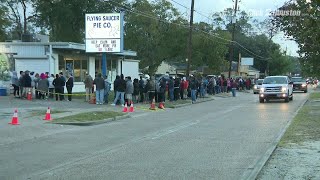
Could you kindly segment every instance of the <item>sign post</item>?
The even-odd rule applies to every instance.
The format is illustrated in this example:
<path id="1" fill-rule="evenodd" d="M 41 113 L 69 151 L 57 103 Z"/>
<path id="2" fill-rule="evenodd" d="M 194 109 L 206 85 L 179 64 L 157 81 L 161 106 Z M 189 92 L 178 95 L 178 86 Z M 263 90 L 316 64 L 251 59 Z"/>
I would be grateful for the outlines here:
<path id="1" fill-rule="evenodd" d="M 85 14 L 85 45 L 87 53 L 102 53 L 102 73 L 105 77 L 107 74 L 107 53 L 114 53 L 123 51 L 123 13 L 98 13 L 94 14 Z"/>

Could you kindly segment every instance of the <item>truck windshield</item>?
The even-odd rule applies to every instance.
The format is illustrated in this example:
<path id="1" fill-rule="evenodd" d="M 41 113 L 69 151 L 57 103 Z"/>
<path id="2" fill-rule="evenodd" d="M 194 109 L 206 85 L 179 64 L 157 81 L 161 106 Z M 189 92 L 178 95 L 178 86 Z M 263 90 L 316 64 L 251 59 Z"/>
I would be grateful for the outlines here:
<path id="1" fill-rule="evenodd" d="M 285 77 L 268 77 L 264 79 L 263 84 L 287 84 L 287 81 Z"/>
<path id="2" fill-rule="evenodd" d="M 306 80 L 302 78 L 292 78 L 292 82 L 306 82 Z"/>

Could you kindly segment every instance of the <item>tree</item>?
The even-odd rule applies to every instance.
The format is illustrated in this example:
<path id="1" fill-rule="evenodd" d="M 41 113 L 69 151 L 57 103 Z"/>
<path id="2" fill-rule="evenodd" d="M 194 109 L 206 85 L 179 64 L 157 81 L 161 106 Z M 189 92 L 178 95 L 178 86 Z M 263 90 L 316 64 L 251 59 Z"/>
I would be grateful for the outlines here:
<path id="1" fill-rule="evenodd" d="M 9 31 L 10 31 L 10 35 L 12 39 L 20 39 L 23 33 L 24 34 L 28 34 L 30 29 L 28 29 L 28 28 L 32 21 L 34 17 L 34 14 L 28 15 L 27 13 L 28 9 L 28 5 L 32 4 L 32 0 L 0 0 L 0 1 L 7 10 L 7 15 L 10 20 L 12 23 L 12 25 Z"/>
<path id="2" fill-rule="evenodd" d="M 161 62 L 165 60 L 171 61 L 182 55 L 181 54 L 185 48 L 186 50 L 187 30 L 181 27 L 187 22 L 183 20 L 177 10 L 168 1 L 162 0 L 158 0 L 152 3 L 146 0 L 137 0 L 131 4 L 131 11 L 126 13 L 125 38 L 125 47 L 137 51 L 139 60 L 141 58 L 141 68 L 148 67 L 149 74 L 154 74 Z"/>
<path id="3" fill-rule="evenodd" d="M 34 0 L 33 6 L 35 10 L 36 14 L 35 25 L 43 29 L 48 29 L 50 34 L 51 41 L 65 41 L 82 43 L 84 42 L 85 20 L 84 22 L 85 14 L 86 13 L 116 12 L 121 11 L 115 5 L 110 2 L 99 1 L 95 0 L 80 1 L 76 0 L 65 0 L 61 1 L 51 0 Z M 125 0 L 117 0 L 116 2 L 121 5 Z"/>
<path id="4" fill-rule="evenodd" d="M 279 10 L 284 11 L 290 12 L 292 14 L 288 16 L 274 16 L 274 19 L 278 26 L 284 31 L 286 35 L 293 38 L 299 45 L 299 52 L 301 64 L 303 72 L 306 76 L 320 76 L 319 65 L 320 33 L 320 17 L 319 19 L 320 7 L 319 9 L 320 1 L 314 1 L 296 0 L 285 3 Z"/>
<path id="5" fill-rule="evenodd" d="M 11 21 L 10 21 L 8 16 L 5 15 L 8 13 L 8 8 L 6 6 L 2 5 L 0 5 L 0 41 L 2 41 L 6 40 L 8 35 L 7 28 L 11 25 Z"/>

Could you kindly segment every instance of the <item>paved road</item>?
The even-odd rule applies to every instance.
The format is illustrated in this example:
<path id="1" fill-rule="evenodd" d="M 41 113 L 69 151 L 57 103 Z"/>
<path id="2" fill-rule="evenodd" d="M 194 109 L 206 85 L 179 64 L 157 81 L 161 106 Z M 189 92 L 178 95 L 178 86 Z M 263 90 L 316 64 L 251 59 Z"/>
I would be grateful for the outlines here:
<path id="1" fill-rule="evenodd" d="M 0 179 L 140 179 L 238 179 L 245 178 L 252 170 L 254 166 L 264 154 L 286 124 L 293 117 L 294 113 L 306 98 L 307 94 L 295 94 L 293 102 L 287 103 L 278 102 L 259 104 L 257 95 L 243 93 L 235 98 L 222 98 L 212 101 L 176 109 L 138 114 L 133 118 L 111 123 L 88 127 L 74 127 L 37 137 L 15 142 L 0 144 Z M 22 127 L 19 131 L 23 131 Z"/>

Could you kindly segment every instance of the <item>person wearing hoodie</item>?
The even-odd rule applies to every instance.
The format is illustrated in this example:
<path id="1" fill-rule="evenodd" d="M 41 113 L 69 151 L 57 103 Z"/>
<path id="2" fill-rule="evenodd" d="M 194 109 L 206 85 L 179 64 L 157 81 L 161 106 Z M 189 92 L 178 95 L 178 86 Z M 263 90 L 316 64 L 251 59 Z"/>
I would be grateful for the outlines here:
<path id="1" fill-rule="evenodd" d="M 119 80 L 118 78 L 118 81 L 114 82 L 116 83 L 115 88 L 117 84 L 116 95 L 116 97 L 113 104 L 110 104 L 114 106 L 115 106 L 120 96 L 121 105 L 124 106 L 124 96 L 126 88 L 126 81 L 124 80 L 124 76 L 122 73 Z"/>
<path id="2" fill-rule="evenodd" d="M 14 97 L 19 97 L 19 80 L 17 74 L 17 73 L 18 72 L 14 71 L 11 73 L 13 74 L 11 78 L 11 83 L 14 88 Z"/>
<path id="3" fill-rule="evenodd" d="M 156 77 L 152 76 L 151 77 L 146 86 L 147 86 L 147 91 L 149 95 L 149 100 L 151 104 L 152 102 L 155 97 L 156 85 L 155 78 Z"/>
<path id="4" fill-rule="evenodd" d="M 93 84 L 95 84 L 96 88 L 96 104 L 98 105 L 102 105 L 104 102 L 104 95 L 105 83 L 101 73 L 98 73 L 97 77 L 94 79 Z"/>
<path id="5" fill-rule="evenodd" d="M 48 93 L 49 87 L 49 82 L 44 73 L 43 72 L 40 76 L 40 79 L 38 83 L 37 88 L 39 99 L 43 99 L 47 98 L 46 95 Z"/>
<path id="6" fill-rule="evenodd" d="M 131 106 L 132 99 L 132 95 L 134 91 L 134 89 L 132 81 L 130 75 L 128 78 L 127 76 L 126 88 L 125 92 L 127 101 L 129 106 L 130 104 Z"/>
<path id="7" fill-rule="evenodd" d="M 31 89 L 32 85 L 31 87 L 32 80 L 29 74 L 29 71 L 25 71 L 25 73 L 23 77 L 23 81 L 22 79 L 23 83 L 23 93 L 22 97 L 26 97 L 27 93 L 33 89 Z"/>
<path id="8" fill-rule="evenodd" d="M 24 82 L 24 78 L 22 77 L 26 74 L 25 73 L 24 71 L 20 71 L 19 84 L 19 88 L 20 98 L 24 97 L 23 96 Z"/>
<path id="9" fill-rule="evenodd" d="M 49 98 L 52 99 L 53 99 L 54 88 L 55 88 L 53 84 L 54 76 L 54 74 L 50 74 L 52 75 L 48 78 L 49 84 Z"/>

